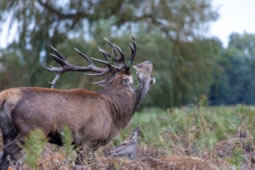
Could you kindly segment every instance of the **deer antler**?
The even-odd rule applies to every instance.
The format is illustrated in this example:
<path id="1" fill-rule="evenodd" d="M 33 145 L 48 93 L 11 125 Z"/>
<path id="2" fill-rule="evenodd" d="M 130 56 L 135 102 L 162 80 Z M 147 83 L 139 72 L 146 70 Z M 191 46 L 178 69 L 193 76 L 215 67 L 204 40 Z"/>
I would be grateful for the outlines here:
<path id="1" fill-rule="evenodd" d="M 84 58 L 89 62 L 89 65 L 87 66 L 77 66 L 69 63 L 63 55 L 57 50 L 53 47 L 50 47 L 54 50 L 55 54 L 50 54 L 50 56 L 62 67 L 56 67 L 52 66 L 48 67 L 45 67 L 48 71 L 57 73 L 56 74 L 56 75 L 52 82 L 48 82 L 51 84 L 51 88 L 55 88 L 54 87 L 57 81 L 60 77 L 60 75 L 68 71 L 81 71 L 79 72 L 90 71 L 95 72 L 97 73 L 93 75 L 103 75 L 108 73 L 111 71 L 110 66 L 111 68 L 110 63 L 103 63 L 105 64 L 109 67 L 107 68 L 101 68 L 96 66 L 90 58 L 77 49 L 75 48 L 76 51 Z"/>
<path id="2" fill-rule="evenodd" d="M 127 63 L 126 65 L 125 56 L 123 52 L 120 47 L 115 44 L 111 43 L 110 41 L 105 38 L 104 38 L 107 43 L 111 46 L 114 55 L 112 55 L 108 52 L 98 47 L 99 51 L 104 55 L 105 60 L 101 60 L 96 58 L 91 58 L 86 55 L 77 49 L 75 48 L 76 52 L 84 58 L 90 64 L 87 66 L 80 66 L 74 65 L 68 62 L 66 59 L 58 50 L 51 46 L 51 47 L 55 53 L 56 54 L 50 54 L 50 56 L 62 67 L 53 67 L 55 66 L 44 67 L 50 72 L 54 72 L 57 74 L 56 75 L 52 82 L 48 82 L 51 84 L 51 88 L 55 88 L 54 87 L 56 83 L 59 79 L 61 75 L 62 74 L 68 71 L 74 71 L 85 72 L 90 71 L 96 73 L 90 74 L 86 73 L 86 75 L 93 76 L 101 76 L 113 71 L 114 70 L 119 71 L 123 69 L 129 70 L 132 65 L 136 52 L 136 43 L 134 37 L 132 37 L 133 42 L 130 44 L 131 50 L 131 54 L 129 57 L 128 65 Z M 103 64 L 107 66 L 106 68 L 97 67 L 94 63 L 93 61 L 95 61 Z M 93 83 L 96 84 L 98 83 Z"/>

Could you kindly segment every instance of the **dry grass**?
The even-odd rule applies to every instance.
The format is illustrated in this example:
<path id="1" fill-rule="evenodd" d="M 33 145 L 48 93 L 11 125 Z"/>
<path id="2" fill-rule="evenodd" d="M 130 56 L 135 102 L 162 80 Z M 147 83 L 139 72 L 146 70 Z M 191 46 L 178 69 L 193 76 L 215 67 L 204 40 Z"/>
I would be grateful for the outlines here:
<path id="1" fill-rule="evenodd" d="M 255 127 L 255 111 L 248 107 L 238 106 L 225 109 L 221 108 L 200 108 L 190 109 L 190 108 L 171 110 L 163 113 L 147 111 L 141 114 L 137 114 L 129 126 L 116 138 L 111 143 L 97 151 L 96 155 L 98 167 L 103 170 L 124 170 L 128 169 L 139 170 L 167 169 L 174 170 L 219 170 L 237 169 L 244 170 L 255 169 L 254 138 L 255 133 L 251 130 Z M 50 144 L 47 144 L 37 163 L 38 169 L 43 170 L 75 170 L 86 169 L 86 167 L 78 166 L 74 164 L 75 155 L 66 159 L 64 152 L 65 148 L 60 148 Z M 142 128 L 142 133 L 137 150 L 137 160 L 129 160 L 126 158 L 112 158 L 104 156 L 106 152 L 129 136 L 138 125 Z M 10 169 L 29 169 L 23 163 L 24 158 L 20 158 L 17 165 L 10 165 Z"/>
<path id="2" fill-rule="evenodd" d="M 144 150 L 140 148 L 138 151 L 140 156 L 135 160 L 129 160 L 126 158 L 115 158 L 105 157 L 100 154 L 100 150 L 97 154 L 97 161 L 99 169 L 106 170 L 124 170 L 128 169 L 137 170 L 159 170 L 163 169 L 176 170 L 206 170 L 227 169 L 231 169 L 231 166 L 227 163 L 223 161 L 217 163 L 210 160 L 206 160 L 196 157 L 189 156 L 167 155 L 163 152 L 159 150 L 154 149 L 148 150 Z M 40 158 L 37 163 L 37 169 L 42 170 L 51 170 L 88 169 L 88 168 L 71 164 L 66 159 L 61 149 L 57 148 L 53 145 L 47 144 Z M 30 170 L 23 162 L 24 156 L 14 165 L 10 165 L 9 170 L 19 170 L 23 169 L 26 170 Z"/>

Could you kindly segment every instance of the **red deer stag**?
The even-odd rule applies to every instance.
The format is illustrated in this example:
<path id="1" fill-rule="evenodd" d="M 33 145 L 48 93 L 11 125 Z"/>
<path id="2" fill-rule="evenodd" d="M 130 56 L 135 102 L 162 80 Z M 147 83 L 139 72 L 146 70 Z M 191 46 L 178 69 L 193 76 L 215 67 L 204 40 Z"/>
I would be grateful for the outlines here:
<path id="1" fill-rule="evenodd" d="M 82 57 L 88 61 L 89 66 L 79 66 L 70 64 L 62 54 L 52 47 L 55 53 L 50 55 L 62 67 L 45 67 L 48 71 L 56 73 L 56 76 L 51 83 L 53 88 L 61 74 L 69 71 L 94 72 L 87 75 L 95 76 L 110 75 L 104 80 L 96 83 L 104 88 L 98 91 L 90 91 L 83 89 L 60 90 L 51 88 L 29 87 L 14 88 L 2 91 L 0 94 L 0 127 L 2 131 L 4 144 L 3 149 L 3 153 L 0 164 L 1 169 L 7 169 L 8 164 L 7 157 L 9 154 L 11 159 L 15 161 L 21 149 L 17 143 L 22 143 L 24 138 L 34 129 L 40 129 L 49 137 L 49 141 L 54 141 L 59 135 L 63 126 L 68 126 L 73 134 L 73 143 L 80 148 L 77 158 L 77 162 L 81 164 L 83 161 L 95 168 L 94 152 L 99 147 L 108 143 L 122 129 L 127 125 L 139 104 L 155 81 L 151 76 L 152 68 L 152 63 L 148 61 L 132 66 L 136 52 L 136 43 L 133 37 L 133 41 L 130 45 L 131 49 L 131 53 L 127 62 L 120 47 L 112 43 L 105 39 L 112 49 L 112 54 L 100 48 L 98 49 L 103 55 L 105 60 L 90 58 L 78 50 L 75 49 Z M 104 68 L 96 66 L 93 61 L 107 65 Z"/>

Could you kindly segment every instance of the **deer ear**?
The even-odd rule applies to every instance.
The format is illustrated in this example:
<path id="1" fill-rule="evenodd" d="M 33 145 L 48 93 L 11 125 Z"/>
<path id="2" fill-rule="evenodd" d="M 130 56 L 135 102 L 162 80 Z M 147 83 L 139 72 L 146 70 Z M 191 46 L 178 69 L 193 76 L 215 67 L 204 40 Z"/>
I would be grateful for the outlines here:
<path id="1" fill-rule="evenodd" d="M 142 131 L 141 131 L 140 127 L 138 127 L 134 130 L 132 138 L 138 138 L 141 134 Z"/>
<path id="2" fill-rule="evenodd" d="M 126 78 L 122 79 L 122 84 L 125 88 L 126 87 L 130 86 L 131 83 L 130 78 Z"/>

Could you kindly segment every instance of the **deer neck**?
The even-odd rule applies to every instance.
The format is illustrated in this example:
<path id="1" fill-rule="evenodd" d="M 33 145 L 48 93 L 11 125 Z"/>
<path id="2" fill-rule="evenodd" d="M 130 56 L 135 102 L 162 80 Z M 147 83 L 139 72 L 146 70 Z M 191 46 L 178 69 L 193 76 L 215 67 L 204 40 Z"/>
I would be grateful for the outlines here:
<path id="1" fill-rule="evenodd" d="M 129 122 L 135 111 L 138 103 L 139 103 L 140 95 L 137 91 L 131 91 L 131 90 L 120 87 L 116 86 L 118 87 L 107 87 L 102 90 L 98 92 L 105 97 L 110 110 L 111 115 L 113 119 L 113 121 L 116 127 L 120 128 L 124 128 Z"/>

